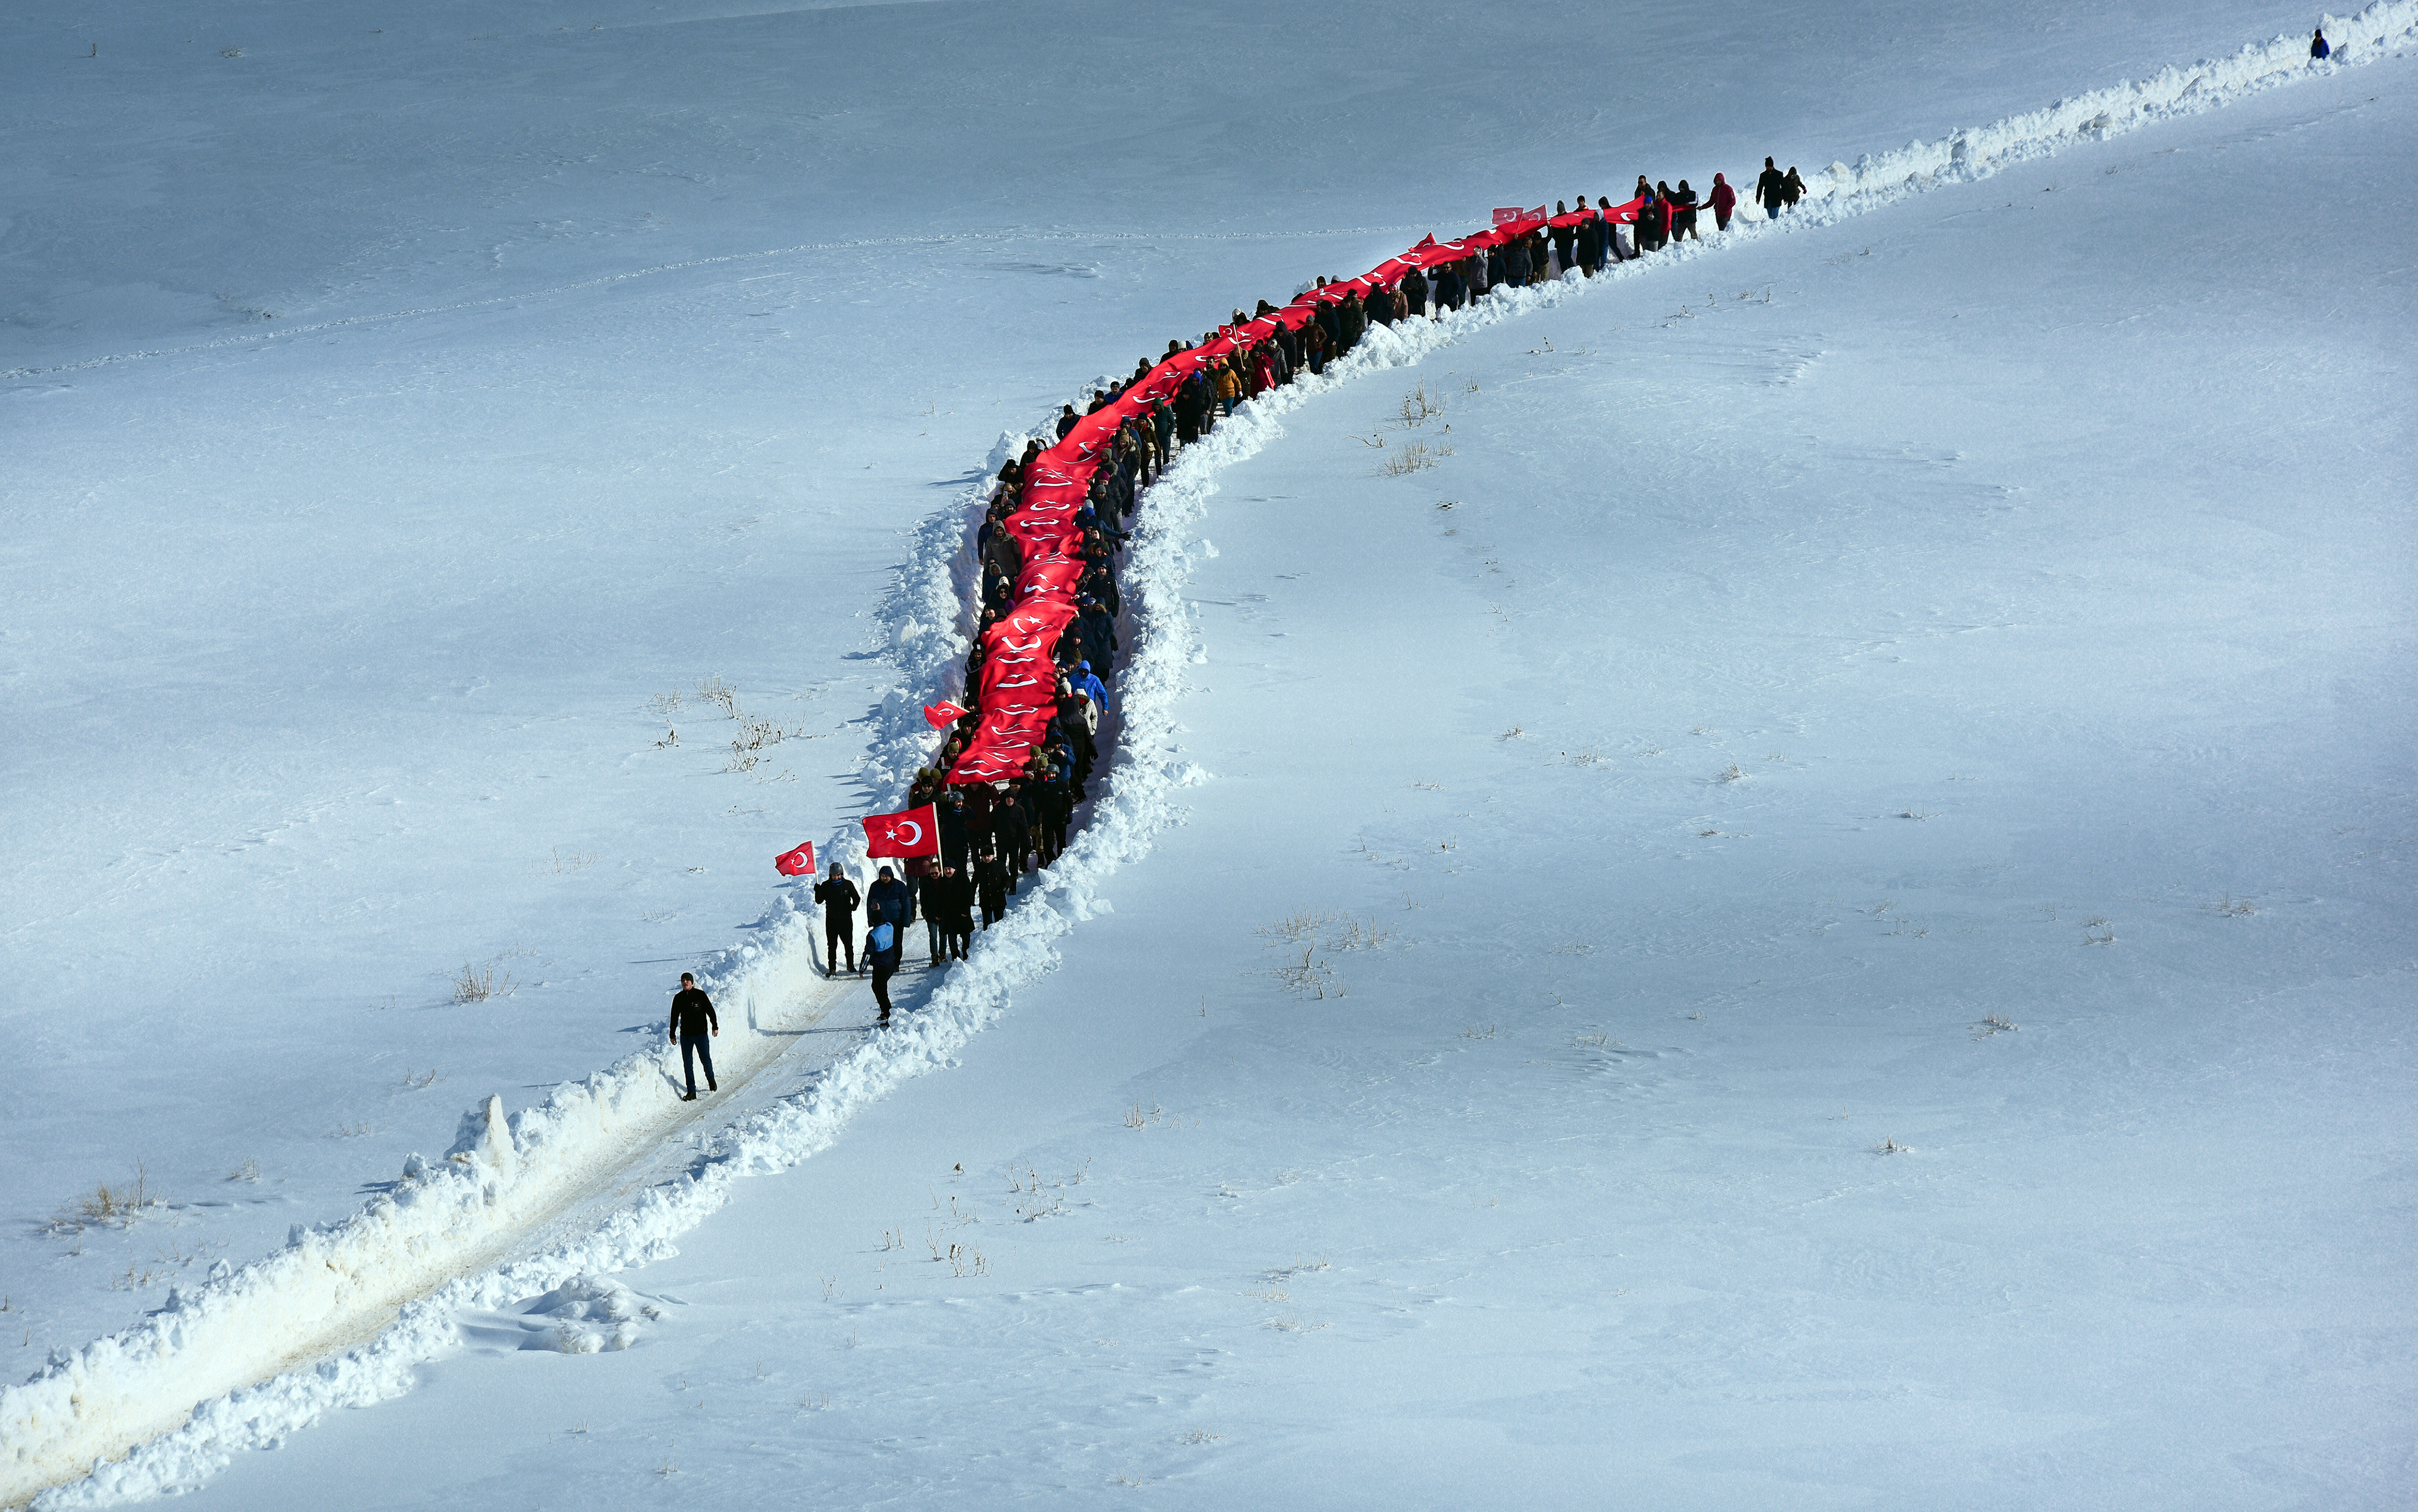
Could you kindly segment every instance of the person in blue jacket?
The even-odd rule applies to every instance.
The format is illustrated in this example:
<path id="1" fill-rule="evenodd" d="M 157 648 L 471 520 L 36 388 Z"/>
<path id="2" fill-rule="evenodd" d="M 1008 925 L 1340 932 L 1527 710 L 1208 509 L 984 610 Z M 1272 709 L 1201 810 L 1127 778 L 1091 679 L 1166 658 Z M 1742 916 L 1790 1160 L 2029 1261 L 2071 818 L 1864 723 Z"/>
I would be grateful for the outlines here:
<path id="1" fill-rule="evenodd" d="M 1105 685 L 1092 670 L 1092 664 L 1087 659 L 1079 663 L 1077 669 L 1067 677 L 1070 688 L 1089 698 L 1095 708 L 1104 713 L 1110 710 L 1110 702 Z"/>
<path id="2" fill-rule="evenodd" d="M 887 988 L 901 961 L 905 928 L 913 920 L 913 897 L 905 884 L 895 877 L 891 867 L 883 865 L 865 897 L 867 926 L 865 958 L 870 971 L 872 991 L 880 1007 L 879 1023 L 888 1023 L 892 1010 Z"/>
<path id="3" fill-rule="evenodd" d="M 902 929 L 914 919 L 913 894 L 904 882 L 898 879 L 889 865 L 879 867 L 878 878 L 866 892 L 865 902 L 868 932 L 878 924 L 888 922 Z"/>
<path id="4" fill-rule="evenodd" d="M 2310 51 L 2311 59 L 2323 60 L 2329 57 L 2332 50 L 2320 28 L 2314 31 Z"/>

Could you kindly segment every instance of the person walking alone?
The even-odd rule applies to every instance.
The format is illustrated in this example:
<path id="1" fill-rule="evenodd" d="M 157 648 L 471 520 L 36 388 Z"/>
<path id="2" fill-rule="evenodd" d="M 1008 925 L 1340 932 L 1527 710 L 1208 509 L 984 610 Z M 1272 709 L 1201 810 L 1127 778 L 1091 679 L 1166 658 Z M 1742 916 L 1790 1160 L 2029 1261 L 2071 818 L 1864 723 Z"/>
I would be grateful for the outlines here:
<path id="1" fill-rule="evenodd" d="M 696 986 L 693 973 L 681 972 L 681 985 L 672 1001 L 666 1032 L 681 1045 L 686 1089 L 681 1100 L 696 1101 L 696 1061 L 702 1060 L 710 1092 L 718 1091 L 710 1047 L 710 1038 L 718 1036 L 718 1019 L 709 996 Z"/>
<path id="2" fill-rule="evenodd" d="M 841 863 L 834 862 L 830 867 L 828 878 L 815 885 L 812 899 L 823 909 L 826 941 L 826 978 L 834 976 L 841 953 L 845 949 L 849 971 L 857 971 L 853 931 L 855 911 L 862 899 L 853 882 L 846 878 Z"/>

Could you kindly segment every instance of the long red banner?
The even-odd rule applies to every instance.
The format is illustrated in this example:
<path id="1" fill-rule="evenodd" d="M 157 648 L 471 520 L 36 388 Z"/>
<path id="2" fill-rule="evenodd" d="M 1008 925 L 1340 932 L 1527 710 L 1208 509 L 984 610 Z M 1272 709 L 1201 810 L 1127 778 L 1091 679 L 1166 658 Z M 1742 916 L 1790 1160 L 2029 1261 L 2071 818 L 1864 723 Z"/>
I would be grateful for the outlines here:
<path id="1" fill-rule="evenodd" d="M 1278 325 L 1296 330 L 1315 318 L 1318 306 L 1396 284 L 1411 270 L 1462 260 L 1541 229 L 1572 227 L 1598 218 L 1612 225 L 1632 224 L 1646 202 L 1643 196 L 1617 206 L 1549 215 L 1543 207 L 1497 209 L 1493 225 L 1453 241 L 1438 242 L 1432 235 L 1359 277 L 1308 290 L 1282 309 L 1221 331 L 1208 343 L 1171 354 L 1107 405 L 1079 420 L 1063 439 L 1042 451 L 1026 472 L 1018 504 L 1003 524 L 1024 554 L 1009 616 L 984 631 L 986 657 L 979 683 L 980 720 L 975 735 L 946 778 L 952 784 L 992 782 L 1018 775 L 1031 754 L 1040 748 L 1055 711 L 1055 648 L 1060 635 L 1078 612 L 1077 594 L 1086 568 L 1075 517 L 1085 506 L 1091 482 L 1127 420 L 1144 423 L 1154 408 L 1196 372 L 1233 351 L 1273 337 Z"/>

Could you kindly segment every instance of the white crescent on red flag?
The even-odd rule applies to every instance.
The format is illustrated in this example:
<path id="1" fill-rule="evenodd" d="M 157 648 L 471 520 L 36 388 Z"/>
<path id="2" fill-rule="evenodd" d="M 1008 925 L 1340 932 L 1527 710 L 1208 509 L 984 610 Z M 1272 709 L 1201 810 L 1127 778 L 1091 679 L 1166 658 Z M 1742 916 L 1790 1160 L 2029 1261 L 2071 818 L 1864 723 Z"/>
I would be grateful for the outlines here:
<path id="1" fill-rule="evenodd" d="M 928 723 L 936 728 L 942 728 L 964 717 L 969 710 L 950 701 L 943 700 L 925 707 L 924 711 Z"/>
<path id="2" fill-rule="evenodd" d="M 815 871 L 815 856 L 813 845 L 809 842 L 777 857 L 775 863 L 777 872 L 787 876 L 809 876 Z"/>
<path id="3" fill-rule="evenodd" d="M 898 813 L 866 816 L 862 821 L 867 839 L 867 856 L 880 858 L 900 858 L 940 854 L 941 848 L 937 819 L 937 805 L 926 805 Z"/>

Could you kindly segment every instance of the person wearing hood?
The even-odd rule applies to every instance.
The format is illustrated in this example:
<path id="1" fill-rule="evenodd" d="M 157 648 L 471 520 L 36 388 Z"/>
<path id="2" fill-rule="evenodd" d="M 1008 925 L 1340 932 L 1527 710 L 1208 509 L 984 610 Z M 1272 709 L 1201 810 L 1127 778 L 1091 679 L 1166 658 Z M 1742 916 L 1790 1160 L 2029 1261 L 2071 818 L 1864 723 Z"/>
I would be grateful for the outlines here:
<path id="1" fill-rule="evenodd" d="M 2308 55 L 2314 60 L 2325 60 L 2330 57 L 2332 50 L 2320 27 L 2314 32 Z"/>
<path id="2" fill-rule="evenodd" d="M 1733 188 L 1727 184 L 1723 174 L 1716 173 L 1712 189 L 1707 197 L 1707 203 L 1712 210 L 1716 221 L 1717 232 L 1726 231 L 1737 203 L 1737 197 Z"/>
<path id="3" fill-rule="evenodd" d="M 1783 201 L 1786 206 L 1793 208 L 1806 196 L 1807 189 L 1796 166 L 1792 165 L 1785 175 L 1783 180 Z"/>

